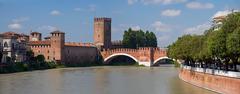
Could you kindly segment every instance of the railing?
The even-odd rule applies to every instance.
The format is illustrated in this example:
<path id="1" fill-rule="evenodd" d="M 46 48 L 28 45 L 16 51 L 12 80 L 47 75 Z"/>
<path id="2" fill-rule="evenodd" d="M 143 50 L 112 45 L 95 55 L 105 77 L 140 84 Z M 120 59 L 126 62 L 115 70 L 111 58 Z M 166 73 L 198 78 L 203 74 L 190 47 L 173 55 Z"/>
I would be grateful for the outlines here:
<path id="1" fill-rule="evenodd" d="M 206 68 L 202 68 L 187 66 L 181 66 L 182 68 L 193 71 L 197 72 L 208 73 L 206 74 L 216 75 L 229 77 L 238 78 L 240 79 L 240 72 L 227 71 L 221 70 L 212 69 Z"/>

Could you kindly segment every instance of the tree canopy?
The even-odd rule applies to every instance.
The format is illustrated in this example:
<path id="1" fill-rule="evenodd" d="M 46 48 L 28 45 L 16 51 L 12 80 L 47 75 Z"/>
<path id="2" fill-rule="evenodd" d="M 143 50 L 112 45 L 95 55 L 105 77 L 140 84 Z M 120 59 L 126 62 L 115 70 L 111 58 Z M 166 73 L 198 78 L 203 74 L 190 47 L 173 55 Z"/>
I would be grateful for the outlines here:
<path id="1" fill-rule="evenodd" d="M 135 48 L 133 49 L 140 47 L 157 47 L 157 40 L 156 35 L 152 32 L 147 31 L 145 32 L 141 30 L 132 30 L 130 27 L 128 30 L 124 31 L 123 40 L 123 46 L 126 48 Z"/>
<path id="2" fill-rule="evenodd" d="M 170 45 L 169 44 L 168 51 L 168 56 L 172 58 L 184 60 L 186 65 L 191 65 L 196 66 L 196 64 L 205 64 L 204 66 L 202 65 L 199 67 L 210 67 L 214 66 L 214 68 L 224 69 L 228 70 L 229 64 L 232 65 L 232 69 L 236 71 L 236 63 L 237 65 L 239 63 L 240 55 L 240 12 L 235 12 L 230 14 L 223 20 L 222 25 L 219 30 L 214 30 L 214 27 L 210 28 L 211 29 L 204 31 L 206 32 L 202 35 L 184 35 L 181 37 L 177 39 L 177 41 Z"/>

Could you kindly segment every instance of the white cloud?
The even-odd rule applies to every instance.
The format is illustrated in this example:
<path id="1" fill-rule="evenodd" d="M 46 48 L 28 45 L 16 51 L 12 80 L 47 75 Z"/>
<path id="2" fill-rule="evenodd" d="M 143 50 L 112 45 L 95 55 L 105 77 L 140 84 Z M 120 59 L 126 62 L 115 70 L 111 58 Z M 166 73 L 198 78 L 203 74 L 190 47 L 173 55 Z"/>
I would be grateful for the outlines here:
<path id="1" fill-rule="evenodd" d="M 138 26 L 132 26 L 131 28 L 132 30 L 136 30 L 136 31 L 141 29 L 140 26 L 136 25 Z"/>
<path id="2" fill-rule="evenodd" d="M 203 34 L 205 30 L 209 29 L 211 27 L 211 23 L 205 23 L 194 27 L 186 28 L 183 33 L 186 34 L 194 34 L 199 35 Z"/>
<path id="3" fill-rule="evenodd" d="M 49 32 L 55 31 L 60 29 L 58 28 L 57 27 L 48 25 L 43 25 L 45 26 L 41 26 L 36 29 L 37 31 L 46 32 L 46 31 Z"/>
<path id="4" fill-rule="evenodd" d="M 50 15 L 56 16 L 61 15 L 61 12 L 57 10 L 54 10 L 50 12 Z"/>
<path id="5" fill-rule="evenodd" d="M 18 23 L 11 23 L 13 24 L 9 24 L 8 27 L 9 29 L 18 30 L 22 28 L 22 25 Z"/>
<path id="6" fill-rule="evenodd" d="M 19 23 L 29 20 L 29 17 L 19 17 L 21 18 L 13 19 L 12 22 L 15 23 Z"/>
<path id="7" fill-rule="evenodd" d="M 171 30 L 170 26 L 169 26 L 165 24 L 160 21 L 158 21 L 154 22 L 151 26 L 156 30 L 154 31 L 163 31 L 164 32 L 171 31 Z"/>
<path id="8" fill-rule="evenodd" d="M 127 0 L 129 5 L 131 5 L 139 1 L 137 0 Z"/>
<path id="9" fill-rule="evenodd" d="M 142 0 L 140 1 L 144 4 L 166 4 L 179 3 L 185 2 L 188 0 Z"/>
<path id="10" fill-rule="evenodd" d="M 87 8 L 81 8 L 77 7 L 73 9 L 74 11 L 78 12 L 82 11 L 87 12 L 92 12 L 96 11 L 96 5 L 92 4 L 90 4 L 90 6 L 89 4 Z"/>
<path id="11" fill-rule="evenodd" d="M 194 1 L 192 2 L 190 2 L 186 4 L 186 8 L 187 7 L 191 9 L 210 9 L 214 7 L 215 6 L 211 3 L 202 3 Z"/>
<path id="12" fill-rule="evenodd" d="M 19 30 L 23 27 L 22 24 L 24 22 L 30 19 L 28 18 L 30 17 L 22 17 L 14 19 L 13 19 L 11 23 L 11 24 L 8 25 L 8 28 L 14 30 Z"/>
<path id="13" fill-rule="evenodd" d="M 231 13 L 234 12 L 239 12 L 239 10 L 232 10 L 234 11 L 230 10 L 225 10 L 223 11 L 218 11 L 218 12 L 214 14 L 212 18 L 218 17 L 221 16 L 226 16 Z"/>
<path id="14" fill-rule="evenodd" d="M 161 12 L 162 17 L 163 16 L 171 16 L 171 17 L 180 15 L 181 14 L 181 10 L 168 9 Z"/>

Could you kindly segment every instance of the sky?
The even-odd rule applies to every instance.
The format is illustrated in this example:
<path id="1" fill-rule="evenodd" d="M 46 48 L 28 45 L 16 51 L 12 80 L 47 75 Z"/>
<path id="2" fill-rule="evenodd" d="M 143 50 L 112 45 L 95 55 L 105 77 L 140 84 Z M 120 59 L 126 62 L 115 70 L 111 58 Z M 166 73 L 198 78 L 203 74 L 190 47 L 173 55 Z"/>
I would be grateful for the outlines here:
<path id="1" fill-rule="evenodd" d="M 212 23 L 212 18 L 216 16 L 220 16 L 230 12 L 233 9 L 240 10 L 240 0 L 0 0 L 0 33 L 11 31 L 15 31 L 13 32 L 28 34 L 32 31 L 36 31 L 41 32 L 44 36 L 48 36 L 51 31 L 55 30 L 59 30 L 66 33 L 65 37 L 67 42 L 93 42 L 93 25 L 94 17 L 107 17 L 112 18 L 112 40 L 121 40 L 123 35 L 124 31 L 130 28 L 137 30 L 141 29 L 145 31 L 147 30 L 151 31 L 155 33 L 157 38 L 159 47 L 165 47 L 177 40 L 177 38 L 185 34 L 194 34 L 198 35 L 203 34 L 204 31 L 211 27 Z"/>

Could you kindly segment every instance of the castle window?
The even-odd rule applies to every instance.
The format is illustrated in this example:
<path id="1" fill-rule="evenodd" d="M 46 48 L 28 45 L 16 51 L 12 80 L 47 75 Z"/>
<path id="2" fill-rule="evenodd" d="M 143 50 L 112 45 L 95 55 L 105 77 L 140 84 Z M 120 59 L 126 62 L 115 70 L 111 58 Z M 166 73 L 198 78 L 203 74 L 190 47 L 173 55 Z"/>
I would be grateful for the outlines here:
<path id="1" fill-rule="evenodd" d="M 4 44 L 4 47 L 8 47 L 8 43 L 6 41 Z"/>
<path id="2" fill-rule="evenodd" d="M 46 52 L 49 53 L 49 50 Z"/>
<path id="3" fill-rule="evenodd" d="M 38 50 L 38 53 L 40 53 L 40 50 Z"/>
<path id="4" fill-rule="evenodd" d="M 12 49 L 16 48 L 15 47 L 13 42 L 12 45 Z"/>
<path id="5" fill-rule="evenodd" d="M 101 35 L 98 35 L 98 39 L 100 36 Z"/>
<path id="6" fill-rule="evenodd" d="M 48 55 L 48 60 L 50 58 Z"/>

